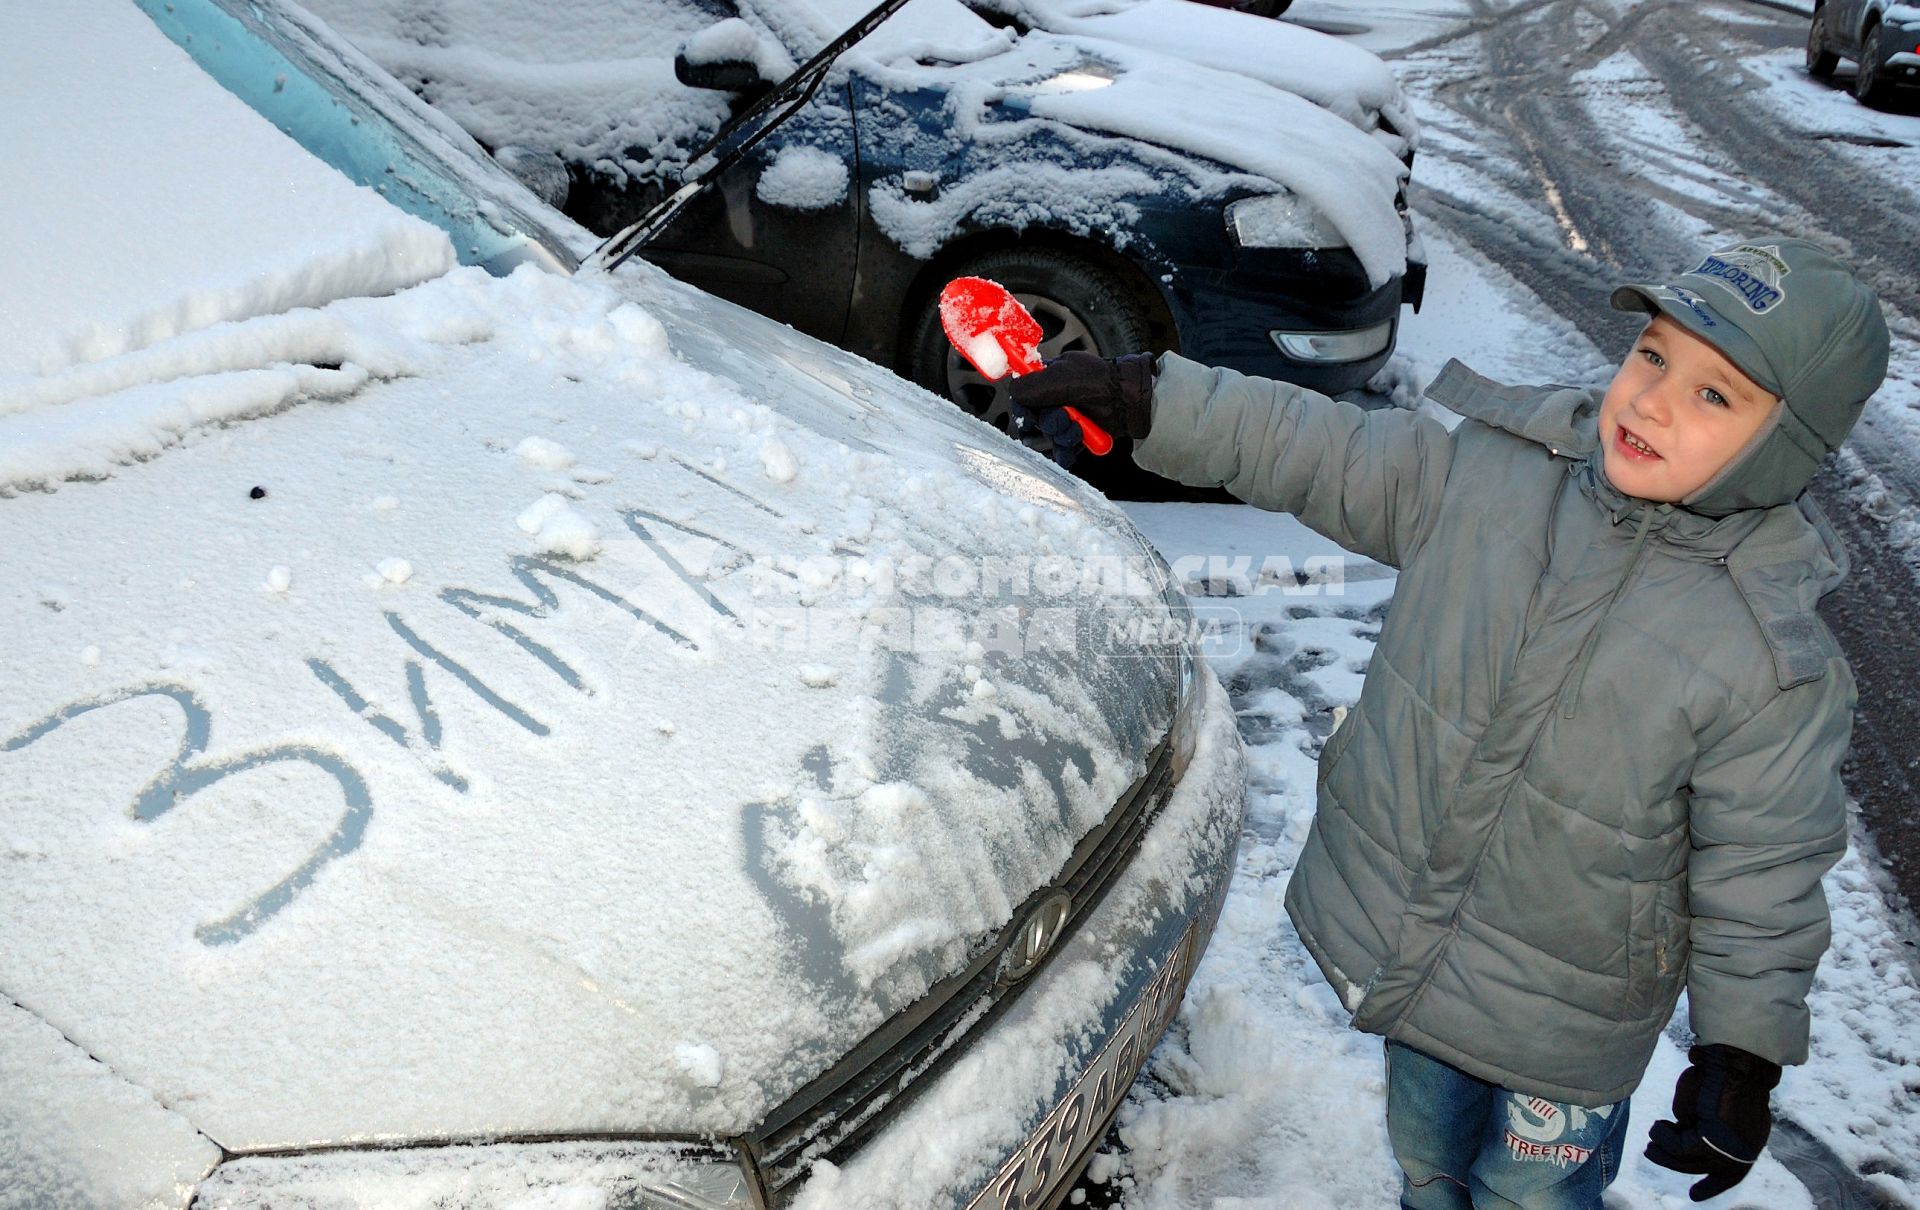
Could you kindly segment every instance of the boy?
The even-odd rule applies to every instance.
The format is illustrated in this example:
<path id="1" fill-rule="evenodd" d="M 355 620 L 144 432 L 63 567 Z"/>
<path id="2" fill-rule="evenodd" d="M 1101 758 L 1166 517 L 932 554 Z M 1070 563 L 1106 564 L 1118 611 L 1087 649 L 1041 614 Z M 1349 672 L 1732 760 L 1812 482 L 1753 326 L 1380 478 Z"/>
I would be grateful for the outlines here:
<path id="1" fill-rule="evenodd" d="M 1769 1094 L 1785 1065 L 1807 1058 L 1807 991 L 1830 934 L 1820 877 L 1845 850 L 1846 818 L 1839 775 L 1856 694 L 1849 667 L 1813 607 L 1844 576 L 1845 554 L 1804 490 L 1824 456 L 1839 446 L 1886 372 L 1889 336 L 1875 295 L 1836 260 L 1806 241 L 1769 238 L 1715 253 L 1670 284 L 1622 287 L 1612 305 L 1651 316 L 1604 395 L 1565 387 L 1502 388 L 1451 362 L 1427 394 L 1467 419 L 1454 431 L 1406 411 L 1367 412 L 1302 389 L 1167 357 L 1070 355 L 1011 387 L 1028 410 L 1072 405 L 1133 440 L 1139 465 L 1191 485 L 1222 485 L 1254 505 L 1288 512 L 1353 551 L 1403 569 L 1357 705 L 1323 746 L 1316 818 L 1286 895 L 1290 919 L 1359 1027 L 1388 1039 L 1388 1130 L 1409 1210 L 1507 1206 L 1597 1209 L 1625 1149 L 1628 1103 L 1685 983 L 1697 1045 L 1646 1154 L 1658 1164 L 1697 1175 L 1695 1201 L 1721 1193 L 1745 1177 L 1770 1133 Z"/>

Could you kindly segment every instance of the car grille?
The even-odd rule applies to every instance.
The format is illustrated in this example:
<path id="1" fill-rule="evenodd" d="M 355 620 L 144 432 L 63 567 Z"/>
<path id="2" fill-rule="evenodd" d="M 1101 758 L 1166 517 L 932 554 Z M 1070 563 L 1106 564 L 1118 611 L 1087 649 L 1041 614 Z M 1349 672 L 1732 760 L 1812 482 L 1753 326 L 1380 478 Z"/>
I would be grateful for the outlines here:
<path id="1" fill-rule="evenodd" d="M 1098 828 L 1081 841 L 1059 876 L 1017 908 L 1008 927 L 965 969 L 943 981 L 860 1043 L 853 1051 L 775 1110 L 759 1129 L 739 1141 L 759 1170 L 772 1206 L 782 1205 L 816 1160 L 842 1161 L 886 1125 L 966 1047 L 962 1044 L 986 1031 L 1031 981 L 1037 969 L 1010 983 L 1002 978 L 1003 961 L 1030 909 L 1063 890 L 1073 906 L 1058 940 L 1048 952 L 1048 960 L 1097 906 L 1122 871 L 1176 783 L 1171 743 L 1165 740 L 1149 756 L 1148 769 Z"/>

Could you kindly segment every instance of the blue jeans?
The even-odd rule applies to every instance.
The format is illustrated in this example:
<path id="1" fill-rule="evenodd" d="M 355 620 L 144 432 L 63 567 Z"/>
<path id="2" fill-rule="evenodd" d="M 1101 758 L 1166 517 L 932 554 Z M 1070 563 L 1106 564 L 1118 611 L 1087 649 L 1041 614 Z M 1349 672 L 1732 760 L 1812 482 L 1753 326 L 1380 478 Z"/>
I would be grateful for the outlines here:
<path id="1" fill-rule="evenodd" d="M 1404 1175 L 1401 1204 L 1404 1210 L 1601 1210 L 1603 1191 L 1619 1173 L 1629 1118 L 1628 1101 L 1593 1110 L 1515 1093 L 1476 1078 L 1412 1048 L 1390 1041 L 1387 1045 L 1389 1138 Z"/>

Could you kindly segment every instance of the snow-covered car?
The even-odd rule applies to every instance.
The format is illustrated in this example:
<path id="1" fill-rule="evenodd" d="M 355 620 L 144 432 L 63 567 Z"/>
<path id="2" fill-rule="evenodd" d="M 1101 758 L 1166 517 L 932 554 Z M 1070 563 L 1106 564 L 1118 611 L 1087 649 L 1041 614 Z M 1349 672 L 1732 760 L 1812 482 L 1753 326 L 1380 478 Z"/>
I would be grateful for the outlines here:
<path id="1" fill-rule="evenodd" d="M 1920 6 L 1886 0 L 1816 0 L 1809 26 L 1806 54 L 1807 72 L 1820 79 L 1831 78 L 1843 57 L 1858 64 L 1852 84 L 1853 95 L 1862 103 L 1878 107 L 1892 102 L 1897 92 L 1920 90 Z"/>
<path id="2" fill-rule="evenodd" d="M 641 253 L 679 277 L 874 360 L 1004 426 L 1005 394 L 974 371 L 943 339 L 935 297 L 945 281 L 967 273 L 1003 281 L 1042 322 L 1045 356 L 1080 347 L 1105 354 L 1152 348 L 1337 392 L 1364 384 L 1389 357 L 1402 305 L 1418 304 L 1426 272 L 1404 199 L 1417 130 L 1391 70 L 1373 53 L 1311 30 L 1177 0 L 1092 6 L 1033 0 L 912 0 L 846 51 L 807 102 L 685 208 Z M 563 0 L 534 9 L 473 0 L 315 0 L 316 11 L 589 228 L 609 237 L 649 212 L 726 121 L 868 14 L 872 0 Z"/>
<path id="3" fill-rule="evenodd" d="M 10 240 L 0 251 L 0 540 L 8 565 L 0 618 L 0 1175 L 7 1205 L 67 1207 L 626 1207 L 650 1210 L 1041 1205 L 1060 1198 L 1173 1013 L 1216 917 L 1240 830 L 1245 766 L 1225 693 L 1195 660 L 1184 600 L 1144 538 L 1095 492 L 891 374 L 639 264 L 596 269 L 593 238 L 528 193 L 447 122 L 295 6 L 260 0 L 72 0 L 13 13 L 0 58 L 9 93 Z"/>

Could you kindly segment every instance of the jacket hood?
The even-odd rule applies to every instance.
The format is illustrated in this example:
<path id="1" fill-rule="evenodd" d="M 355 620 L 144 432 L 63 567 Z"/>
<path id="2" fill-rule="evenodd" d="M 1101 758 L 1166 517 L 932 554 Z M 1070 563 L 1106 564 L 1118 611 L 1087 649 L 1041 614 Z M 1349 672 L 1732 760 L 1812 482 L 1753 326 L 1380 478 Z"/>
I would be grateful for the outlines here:
<path id="1" fill-rule="evenodd" d="M 1652 508 L 1649 528 L 1666 549 L 1679 556 L 1724 562 L 1769 643 L 1782 689 L 1820 676 L 1831 644 L 1813 612 L 1817 602 L 1840 585 L 1851 565 L 1843 544 L 1815 502 L 1801 491 L 1776 504 L 1747 503 L 1720 513 L 1706 513 L 1691 505 L 1657 504 L 1621 493 L 1606 477 L 1597 438 L 1600 393 L 1570 386 L 1506 386 L 1492 382 L 1453 359 L 1427 390 L 1427 397 L 1464 416 L 1542 445 L 1555 455 L 1577 458 L 1582 491 L 1619 524 Z M 1735 498 L 1748 486 L 1791 473 L 1783 445 L 1799 449 L 1782 426 L 1732 465 L 1735 475 L 1723 475 L 1726 498 Z"/>

